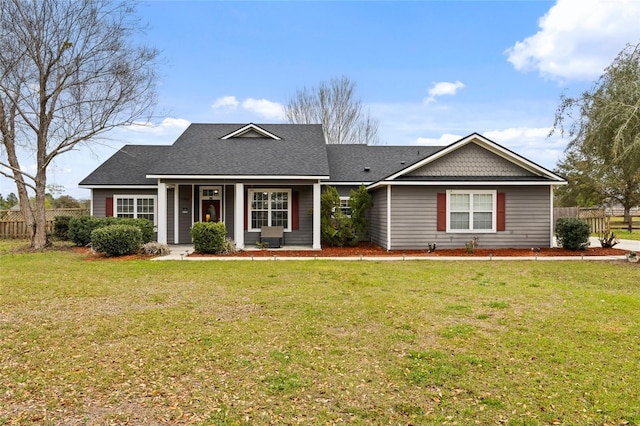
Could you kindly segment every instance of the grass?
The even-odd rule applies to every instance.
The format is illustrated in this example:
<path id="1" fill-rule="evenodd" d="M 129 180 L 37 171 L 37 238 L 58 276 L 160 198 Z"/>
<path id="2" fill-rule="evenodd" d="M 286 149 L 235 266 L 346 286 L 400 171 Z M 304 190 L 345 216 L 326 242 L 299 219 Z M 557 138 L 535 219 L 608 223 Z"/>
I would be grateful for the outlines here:
<path id="1" fill-rule="evenodd" d="M 23 254 L 11 253 L 15 243 L 0 241 L 0 424 L 165 424 L 222 425 L 277 424 L 427 424 L 588 425 L 640 424 L 640 378 L 637 368 L 640 345 L 640 270 L 636 264 L 583 261 L 435 262 L 234 261 L 216 262 L 87 261 L 70 251 Z"/>

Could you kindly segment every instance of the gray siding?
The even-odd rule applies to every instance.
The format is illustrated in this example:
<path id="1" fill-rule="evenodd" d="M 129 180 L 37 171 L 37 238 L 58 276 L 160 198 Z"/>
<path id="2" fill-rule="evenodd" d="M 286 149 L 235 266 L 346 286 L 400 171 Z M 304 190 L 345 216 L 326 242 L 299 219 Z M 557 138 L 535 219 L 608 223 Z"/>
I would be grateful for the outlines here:
<path id="1" fill-rule="evenodd" d="M 408 176 L 534 176 L 532 173 L 474 143 L 470 143 L 429 164 L 408 174 Z"/>
<path id="2" fill-rule="evenodd" d="M 92 201 L 93 205 L 93 217 L 105 217 L 106 213 L 106 198 L 115 196 L 113 194 L 124 195 L 157 195 L 157 189 L 114 189 L 110 188 L 108 189 L 92 189 L 93 197 Z"/>
<path id="3" fill-rule="evenodd" d="M 437 242 L 440 248 L 461 248 L 476 235 L 479 239 L 479 247 L 492 248 L 506 247 L 511 248 L 549 247 L 550 242 L 551 225 L 550 210 L 550 189 L 545 186 L 521 187 L 463 188 L 465 187 L 450 188 L 395 186 L 392 190 L 392 241 L 391 250 L 410 249 L 425 249 L 428 243 Z M 437 193 L 448 189 L 490 189 L 505 193 L 506 230 L 495 233 L 449 233 L 436 230 Z"/>
<path id="4" fill-rule="evenodd" d="M 383 187 L 372 192 L 373 200 L 373 206 L 369 212 L 369 234 L 372 242 L 386 249 L 387 239 L 387 187 Z"/>
<path id="5" fill-rule="evenodd" d="M 234 222 L 235 224 L 234 210 L 235 206 L 234 205 L 234 191 L 235 189 L 233 185 L 226 185 L 223 190 L 224 196 L 224 207 L 225 211 L 224 216 L 224 220 L 227 231 L 227 236 L 232 239 L 234 239 Z"/>
<path id="6" fill-rule="evenodd" d="M 192 240 L 189 232 L 192 225 L 192 219 L 194 212 L 192 196 L 192 185 L 179 185 L 179 199 L 178 203 L 179 217 L 179 244 L 190 244 Z"/>

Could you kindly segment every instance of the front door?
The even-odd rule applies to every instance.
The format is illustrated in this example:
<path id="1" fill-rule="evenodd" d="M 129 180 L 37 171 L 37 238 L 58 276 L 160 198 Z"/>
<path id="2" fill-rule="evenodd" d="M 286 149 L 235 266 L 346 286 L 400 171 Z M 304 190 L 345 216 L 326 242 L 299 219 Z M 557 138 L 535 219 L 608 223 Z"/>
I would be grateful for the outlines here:
<path id="1" fill-rule="evenodd" d="M 221 204 L 220 200 L 214 200 L 202 200 L 202 206 L 201 217 L 203 222 L 219 222 L 221 218 Z"/>

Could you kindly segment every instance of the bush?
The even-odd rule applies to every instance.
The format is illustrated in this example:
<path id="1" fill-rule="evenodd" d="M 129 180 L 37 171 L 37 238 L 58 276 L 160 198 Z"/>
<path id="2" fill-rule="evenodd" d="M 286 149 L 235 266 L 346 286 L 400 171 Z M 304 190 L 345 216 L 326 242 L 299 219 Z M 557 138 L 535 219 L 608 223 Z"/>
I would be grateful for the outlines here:
<path id="1" fill-rule="evenodd" d="M 558 244 L 564 248 L 570 250 L 585 250 L 589 245 L 590 227 L 586 222 L 576 218 L 559 218 L 556 222 L 556 235 Z"/>
<path id="2" fill-rule="evenodd" d="M 195 252 L 199 253 L 216 254 L 222 253 L 225 247 L 226 228 L 223 222 L 196 222 L 191 229 L 190 233 L 193 240 Z"/>
<path id="3" fill-rule="evenodd" d="M 69 225 L 68 238 L 79 246 L 87 246 L 91 241 L 91 234 L 93 230 L 104 227 L 115 225 L 126 225 L 138 227 L 142 234 L 142 244 L 153 241 L 155 236 L 152 222 L 147 219 L 141 218 L 136 219 L 130 218 L 120 218 L 114 217 L 98 218 L 86 216 L 78 218 L 71 218 Z"/>
<path id="4" fill-rule="evenodd" d="M 87 246 L 91 241 L 91 232 L 101 226 L 101 219 L 87 216 L 76 218 L 71 218 L 68 227 L 68 239 L 78 246 Z"/>
<path id="5" fill-rule="evenodd" d="M 54 236 L 61 240 L 68 240 L 69 238 L 68 234 L 69 230 L 69 223 L 72 218 L 71 216 L 54 216 Z"/>
<path id="6" fill-rule="evenodd" d="M 613 231 L 609 231 L 605 232 L 600 232 L 598 239 L 599 239 L 602 248 L 612 248 L 620 242 L 620 241 L 617 237 Z"/>
<path id="7" fill-rule="evenodd" d="M 142 243 L 145 244 L 154 241 L 155 238 L 154 227 L 153 223 L 149 220 L 144 218 L 132 219 L 134 218 L 106 218 L 111 221 L 116 220 L 112 223 L 118 224 L 129 225 L 138 227 L 141 231 L 142 235 Z"/>
<path id="8" fill-rule="evenodd" d="M 97 228 L 91 232 L 91 242 L 93 250 L 97 252 L 104 253 L 108 256 L 118 256 L 135 253 L 139 250 L 142 243 L 142 232 L 138 227 L 130 225 L 113 225 Z"/>

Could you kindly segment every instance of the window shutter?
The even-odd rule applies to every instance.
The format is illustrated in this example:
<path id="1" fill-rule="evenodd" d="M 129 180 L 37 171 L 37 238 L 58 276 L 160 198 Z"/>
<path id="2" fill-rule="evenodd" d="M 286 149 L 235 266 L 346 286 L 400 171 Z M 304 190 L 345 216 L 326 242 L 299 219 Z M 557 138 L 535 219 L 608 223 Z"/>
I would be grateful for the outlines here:
<path id="1" fill-rule="evenodd" d="M 497 231 L 506 231 L 506 210 L 505 193 L 497 192 L 497 206 L 496 227 Z"/>
<path id="2" fill-rule="evenodd" d="M 108 217 L 113 217 L 114 215 L 114 202 L 113 197 L 106 197 L 105 202 L 105 216 Z"/>
<path id="3" fill-rule="evenodd" d="M 292 230 L 298 230 L 299 228 L 299 192 L 295 191 L 297 192 L 292 192 L 291 218 L 291 226 Z"/>
<path id="4" fill-rule="evenodd" d="M 446 193 L 437 193 L 437 231 L 446 231 Z"/>

